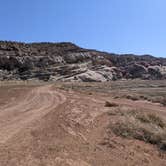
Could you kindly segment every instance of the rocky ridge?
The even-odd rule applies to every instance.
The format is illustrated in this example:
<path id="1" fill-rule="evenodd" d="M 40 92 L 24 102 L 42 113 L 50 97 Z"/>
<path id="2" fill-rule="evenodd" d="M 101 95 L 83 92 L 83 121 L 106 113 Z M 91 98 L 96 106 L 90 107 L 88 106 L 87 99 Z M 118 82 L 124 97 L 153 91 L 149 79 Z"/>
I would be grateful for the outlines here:
<path id="1" fill-rule="evenodd" d="M 84 49 L 79 47 L 72 43 L 34 43 L 28 44 L 24 43 L 12 42 L 0 41 L 0 80 L 27 80 L 32 79 L 62 81 L 70 81 L 101 82 L 120 79 L 134 79 L 138 78 L 143 79 L 166 79 L 166 58 L 157 58 L 150 55 L 144 55 L 140 56 L 129 54 L 125 54 L 121 55 L 97 51 L 96 50 Z"/>

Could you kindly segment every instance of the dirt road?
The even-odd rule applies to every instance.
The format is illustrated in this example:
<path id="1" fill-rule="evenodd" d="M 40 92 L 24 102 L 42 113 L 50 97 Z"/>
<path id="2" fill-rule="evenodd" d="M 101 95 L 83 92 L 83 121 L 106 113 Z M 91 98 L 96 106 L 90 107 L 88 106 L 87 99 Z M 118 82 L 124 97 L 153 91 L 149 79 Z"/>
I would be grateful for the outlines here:
<path id="1" fill-rule="evenodd" d="M 31 87 L 27 89 L 17 87 L 14 92 L 9 91 L 5 99 L 9 101 L 0 103 L 0 166 L 80 166 L 106 166 L 143 165 L 157 165 L 164 166 L 165 160 L 154 146 L 144 143 L 140 141 L 123 139 L 112 135 L 112 145 L 108 146 L 104 146 L 104 140 L 107 139 L 107 126 L 109 125 L 110 119 L 107 113 L 110 108 L 104 107 L 105 101 L 109 99 L 109 96 L 104 97 L 94 94 L 87 94 L 76 92 L 70 90 L 66 91 L 58 89 L 51 85 L 44 85 L 46 86 Z M 144 102 L 144 105 L 132 102 L 129 102 L 129 107 L 142 107 L 144 106 L 150 110 L 152 105 Z M 114 101 L 126 105 L 127 105 L 127 101 L 120 101 L 119 99 Z M 164 109 L 159 106 L 155 105 L 154 109 Z M 4 97 L 1 93 L 0 97 Z"/>
<path id="2" fill-rule="evenodd" d="M 62 103 L 66 100 L 65 96 L 60 93 L 56 91 L 52 91 L 50 90 L 50 86 L 43 86 L 45 87 L 40 87 L 30 90 L 30 92 L 26 93 L 28 94 L 21 99 L 23 100 L 17 100 L 17 97 L 16 100 L 6 105 L 1 106 L 0 109 L 0 127 L 1 125 L 0 132 L 0 143 L 4 143 L 9 139 L 15 134 L 32 122 L 37 119 L 41 118 L 48 113 L 54 108 L 58 105 Z"/>

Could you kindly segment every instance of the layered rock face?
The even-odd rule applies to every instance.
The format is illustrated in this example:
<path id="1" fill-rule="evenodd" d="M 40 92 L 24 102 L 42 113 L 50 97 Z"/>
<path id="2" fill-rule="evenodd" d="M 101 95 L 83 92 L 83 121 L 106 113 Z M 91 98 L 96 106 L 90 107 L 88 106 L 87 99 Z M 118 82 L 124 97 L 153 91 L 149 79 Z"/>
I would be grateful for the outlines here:
<path id="1" fill-rule="evenodd" d="M 120 79 L 133 79 L 137 78 L 144 79 L 166 79 L 166 58 L 156 58 L 152 56 L 148 55 L 141 56 L 131 55 L 123 55 L 111 54 L 94 50 L 84 49 L 77 46 L 71 43 L 35 43 L 29 44 L 13 42 L 8 42 L 0 41 L 0 80 L 22 80 L 37 79 L 41 80 L 70 81 L 82 81 L 89 82 L 94 81 L 101 82 Z"/>

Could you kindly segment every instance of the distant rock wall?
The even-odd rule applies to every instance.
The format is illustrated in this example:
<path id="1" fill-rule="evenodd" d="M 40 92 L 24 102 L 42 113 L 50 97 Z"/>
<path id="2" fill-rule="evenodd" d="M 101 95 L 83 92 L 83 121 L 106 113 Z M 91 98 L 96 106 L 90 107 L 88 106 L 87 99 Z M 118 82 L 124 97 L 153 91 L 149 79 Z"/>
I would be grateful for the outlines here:
<path id="1" fill-rule="evenodd" d="M 81 48 L 71 43 L 35 43 L 29 44 L 13 42 L 0 41 L 0 80 L 19 80 L 38 79 L 48 81 L 46 80 L 73 81 L 84 81 L 88 82 L 93 81 L 101 82 L 120 79 L 133 79 L 137 78 L 144 79 L 166 79 L 166 58 L 156 58 L 150 55 L 138 56 L 130 54 L 123 55 L 111 54 L 105 52 L 101 52 L 94 50 L 90 50 Z"/>

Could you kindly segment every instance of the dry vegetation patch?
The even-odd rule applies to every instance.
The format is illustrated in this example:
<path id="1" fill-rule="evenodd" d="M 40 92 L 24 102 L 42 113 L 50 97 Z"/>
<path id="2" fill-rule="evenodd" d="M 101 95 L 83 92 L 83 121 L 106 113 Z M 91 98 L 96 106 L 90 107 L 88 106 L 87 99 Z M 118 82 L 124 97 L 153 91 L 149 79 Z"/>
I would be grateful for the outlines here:
<path id="1" fill-rule="evenodd" d="M 118 107 L 119 105 L 118 104 L 114 102 L 106 101 L 105 103 L 105 107 Z"/>
<path id="2" fill-rule="evenodd" d="M 156 96 L 153 97 L 148 100 L 154 103 L 159 103 L 164 106 L 166 106 L 166 96 L 159 96 L 155 97 Z"/>
<path id="3" fill-rule="evenodd" d="M 162 150 L 166 151 L 166 123 L 165 119 L 162 118 L 156 114 L 148 113 L 144 113 L 140 111 L 134 110 L 133 111 L 129 111 L 118 115 L 117 121 L 114 123 L 111 122 L 109 126 L 109 129 L 114 132 L 117 136 L 120 136 L 131 139 L 132 138 L 136 139 L 149 143 L 156 145 Z"/>
<path id="4" fill-rule="evenodd" d="M 163 97 L 160 101 L 160 103 L 164 106 L 166 106 L 166 97 Z"/>

